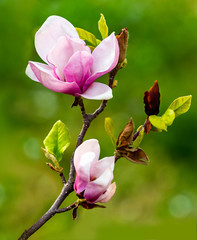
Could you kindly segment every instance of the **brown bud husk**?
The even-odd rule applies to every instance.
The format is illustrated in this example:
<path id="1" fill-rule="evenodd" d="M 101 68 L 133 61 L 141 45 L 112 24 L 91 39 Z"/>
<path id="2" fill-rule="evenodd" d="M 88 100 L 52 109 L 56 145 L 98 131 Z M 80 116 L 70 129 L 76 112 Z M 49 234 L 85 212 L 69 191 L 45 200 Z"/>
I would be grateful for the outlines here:
<path id="1" fill-rule="evenodd" d="M 134 124 L 132 118 L 130 118 L 129 122 L 127 124 L 121 132 L 118 137 L 118 139 L 116 143 L 117 147 L 119 148 L 129 146 L 131 144 L 133 133 L 134 128 Z"/>
<path id="2" fill-rule="evenodd" d="M 93 203 L 89 203 L 85 201 L 86 202 L 83 202 L 80 204 L 83 208 L 88 209 L 92 209 L 96 207 L 101 208 L 105 208 L 105 206 Z"/>
<path id="3" fill-rule="evenodd" d="M 149 91 L 145 91 L 144 95 L 144 99 L 145 108 L 145 112 L 148 116 L 153 115 L 157 115 L 159 112 L 160 101 L 160 97 L 159 86 L 157 80 L 154 83 L 154 84 L 150 89 Z"/>
<path id="4" fill-rule="evenodd" d="M 116 37 L 118 41 L 119 47 L 119 58 L 118 63 L 122 63 L 125 60 L 127 48 L 128 42 L 128 33 L 127 28 L 123 28 L 121 31 Z"/>
<path id="5" fill-rule="evenodd" d="M 147 165 L 149 161 L 148 157 L 147 156 L 144 151 L 140 148 L 133 149 L 131 148 L 126 148 L 122 150 L 118 150 L 119 154 L 121 154 L 122 157 L 124 157 L 130 161 L 134 163 L 137 163 Z"/>
<path id="6" fill-rule="evenodd" d="M 74 208 L 72 212 L 72 217 L 74 221 L 77 217 L 77 214 L 78 206 Z"/>
<path id="7" fill-rule="evenodd" d="M 152 127 L 150 120 L 149 122 L 149 117 L 147 117 L 147 118 L 144 125 L 144 130 L 146 134 L 147 135 L 150 131 Z"/>

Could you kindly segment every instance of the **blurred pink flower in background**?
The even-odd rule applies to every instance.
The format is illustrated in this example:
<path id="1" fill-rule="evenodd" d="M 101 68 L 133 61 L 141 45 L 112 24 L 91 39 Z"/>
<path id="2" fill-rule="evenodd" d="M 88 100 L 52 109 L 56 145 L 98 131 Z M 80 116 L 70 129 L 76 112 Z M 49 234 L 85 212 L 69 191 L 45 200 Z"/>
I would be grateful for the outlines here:
<path id="1" fill-rule="evenodd" d="M 50 16 L 36 33 L 35 38 L 35 47 L 39 55 L 46 64 L 30 61 L 26 70 L 26 74 L 33 80 L 39 82 L 52 91 L 59 92 L 76 96 L 81 96 L 88 99 L 108 99 L 112 98 L 112 91 L 110 87 L 105 84 L 94 81 L 101 76 L 111 71 L 117 64 L 119 56 L 119 48 L 117 40 L 114 33 L 106 38 L 94 49 L 92 54 L 90 49 L 83 40 L 80 39 L 76 30 L 72 24 L 64 18 L 57 16 Z"/>
<path id="2" fill-rule="evenodd" d="M 74 189 L 76 193 L 81 195 L 85 198 L 87 202 L 92 203 L 101 202 L 105 202 L 109 201 L 114 194 L 116 189 L 116 185 L 115 182 L 111 184 L 111 182 L 113 179 L 113 173 L 115 157 L 114 156 L 110 157 L 106 157 L 100 160 L 99 159 L 100 151 L 100 147 L 97 139 L 91 139 L 82 143 L 76 150 L 74 154 L 74 165 L 77 173 L 76 178 L 74 185 Z"/>

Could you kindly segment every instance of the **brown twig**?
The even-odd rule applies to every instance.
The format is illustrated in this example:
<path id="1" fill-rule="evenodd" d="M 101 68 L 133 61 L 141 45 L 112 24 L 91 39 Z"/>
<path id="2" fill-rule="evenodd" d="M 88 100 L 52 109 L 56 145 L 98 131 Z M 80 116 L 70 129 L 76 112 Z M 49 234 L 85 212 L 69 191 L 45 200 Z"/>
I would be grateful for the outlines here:
<path id="1" fill-rule="evenodd" d="M 59 174 L 61 178 L 63 185 L 67 184 L 66 183 L 66 180 L 64 175 L 63 172 L 59 172 L 61 173 Z"/>
<path id="2" fill-rule="evenodd" d="M 76 203 L 72 204 L 70 206 L 63 208 L 58 209 L 57 208 L 56 213 L 61 213 L 72 210 L 72 209 L 76 207 Z"/>

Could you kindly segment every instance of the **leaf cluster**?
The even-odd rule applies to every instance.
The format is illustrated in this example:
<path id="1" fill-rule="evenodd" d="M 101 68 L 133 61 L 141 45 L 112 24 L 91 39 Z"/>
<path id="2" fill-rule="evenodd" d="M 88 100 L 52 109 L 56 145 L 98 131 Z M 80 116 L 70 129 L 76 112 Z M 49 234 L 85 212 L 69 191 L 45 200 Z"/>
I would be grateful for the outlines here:
<path id="1" fill-rule="evenodd" d="M 81 28 L 76 28 L 77 31 L 80 38 L 81 39 L 88 42 L 91 45 L 88 45 L 90 48 L 92 52 L 96 46 L 102 41 L 98 39 L 97 39 L 95 35 Z M 106 39 L 104 38 L 108 37 L 108 27 L 105 18 L 103 14 L 101 14 L 101 16 L 98 22 L 98 28 L 101 35 L 102 39 Z"/>
<path id="2" fill-rule="evenodd" d="M 191 95 L 185 96 L 180 97 L 174 100 L 170 105 L 162 116 L 156 116 L 159 112 L 160 102 L 160 95 L 158 83 L 156 80 L 154 84 L 149 91 L 145 91 L 144 95 L 145 113 L 147 114 L 148 118 L 147 124 L 150 122 L 153 127 L 154 127 L 156 131 L 163 131 L 161 130 L 167 131 L 167 127 L 172 125 L 174 121 L 175 118 L 179 116 L 188 111 L 191 105 L 191 101 L 192 97 Z M 146 133 L 150 133 L 149 132 L 151 128 L 150 126 Z"/>

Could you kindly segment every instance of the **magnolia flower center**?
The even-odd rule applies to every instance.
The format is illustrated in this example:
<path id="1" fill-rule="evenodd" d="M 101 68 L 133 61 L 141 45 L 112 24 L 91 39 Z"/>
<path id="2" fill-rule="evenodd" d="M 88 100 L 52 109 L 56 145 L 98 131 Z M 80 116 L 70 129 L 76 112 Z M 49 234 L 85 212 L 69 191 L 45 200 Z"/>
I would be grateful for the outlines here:
<path id="1" fill-rule="evenodd" d="M 91 177 L 90 180 L 90 182 L 96 180 L 97 178 L 95 177 Z"/>

